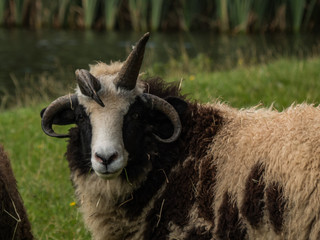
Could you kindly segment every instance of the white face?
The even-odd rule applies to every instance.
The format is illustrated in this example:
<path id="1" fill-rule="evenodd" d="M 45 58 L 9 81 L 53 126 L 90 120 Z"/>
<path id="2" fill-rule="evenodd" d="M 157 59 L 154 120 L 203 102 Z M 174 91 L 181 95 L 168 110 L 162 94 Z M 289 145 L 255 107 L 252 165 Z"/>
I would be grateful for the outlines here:
<path id="1" fill-rule="evenodd" d="M 134 101 L 137 95 L 141 93 L 142 89 L 138 87 L 130 91 L 128 91 L 121 89 L 117 89 L 113 83 L 113 80 L 116 75 L 106 75 L 98 77 L 103 88 L 97 93 L 105 105 L 103 108 L 90 98 L 82 94 L 78 88 L 77 92 L 79 101 L 85 108 L 90 120 L 92 128 L 91 151 L 91 159 L 92 167 L 98 176 L 109 179 L 117 177 L 127 165 L 128 158 L 128 154 L 124 147 L 122 132 L 123 118 L 128 111 L 129 107 Z"/>

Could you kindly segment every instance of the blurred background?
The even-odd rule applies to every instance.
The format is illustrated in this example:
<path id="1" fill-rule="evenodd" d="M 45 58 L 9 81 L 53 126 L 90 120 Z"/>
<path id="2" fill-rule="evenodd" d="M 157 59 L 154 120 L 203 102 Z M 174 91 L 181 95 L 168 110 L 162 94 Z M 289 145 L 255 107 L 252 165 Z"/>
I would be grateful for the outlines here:
<path id="1" fill-rule="evenodd" d="M 265 63 L 280 57 L 295 57 L 302 58 L 318 55 L 320 51 L 320 0 L 314 0 L 166 0 L 4 0 L 0 0 L 0 56 L 1 60 L 0 71 L 0 107 L 5 108 L 25 101 L 11 100 L 13 94 L 21 96 L 21 92 L 32 85 L 39 88 L 35 93 L 32 86 L 33 97 L 55 97 L 60 93 L 57 89 L 59 84 L 53 90 L 50 81 L 63 82 L 63 90 L 73 79 L 74 69 L 85 68 L 96 61 L 124 60 L 133 45 L 145 31 L 152 31 L 151 38 L 146 51 L 145 69 L 152 67 L 152 73 L 159 75 L 166 75 L 166 63 L 174 60 L 183 64 L 191 59 L 196 59 L 206 65 L 205 70 L 229 69 L 239 65 Z M 184 72 L 192 71 L 189 66 L 184 66 Z"/>
<path id="2" fill-rule="evenodd" d="M 0 142 L 9 154 L 20 192 L 25 204 L 32 227 L 36 239 L 92 239 L 82 222 L 82 217 L 77 208 L 77 203 L 72 185 L 69 179 L 69 168 L 64 156 L 67 142 L 63 140 L 50 138 L 42 132 L 40 122 L 40 111 L 57 97 L 73 92 L 76 85 L 74 73 L 77 68 L 89 69 L 89 65 L 98 62 L 123 61 L 138 39 L 148 30 L 152 33 L 146 48 L 142 70 L 144 79 L 155 74 L 169 81 L 181 82 L 182 92 L 187 94 L 190 99 L 202 102 L 215 101 L 222 101 L 239 108 L 254 106 L 271 107 L 280 111 L 294 103 L 320 103 L 320 0 L 0 0 Z M 70 125 L 57 131 L 66 132 Z"/>
<path id="3" fill-rule="evenodd" d="M 188 31 L 197 30 L 227 32 L 237 33 L 242 32 L 250 33 L 257 32 L 286 32 L 319 31 L 320 25 L 319 16 L 320 12 L 318 0 L 271 0 L 267 1 L 259 0 L 204 0 L 200 1 L 190 0 L 102 0 L 2 0 L 0 8 L 0 23 L 7 27 L 27 27 L 31 29 L 56 28 L 109 30 L 108 31 L 118 30 L 151 31 L 175 31 L 179 30 Z"/>

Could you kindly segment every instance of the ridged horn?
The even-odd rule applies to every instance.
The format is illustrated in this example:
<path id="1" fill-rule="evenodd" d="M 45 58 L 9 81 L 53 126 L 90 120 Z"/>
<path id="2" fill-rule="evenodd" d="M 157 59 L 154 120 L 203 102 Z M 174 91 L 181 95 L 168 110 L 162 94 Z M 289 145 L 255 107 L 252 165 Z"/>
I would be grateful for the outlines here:
<path id="1" fill-rule="evenodd" d="M 117 77 L 114 81 L 115 85 L 118 87 L 123 88 L 127 90 L 131 90 L 135 88 L 136 83 L 142 63 L 144 55 L 145 47 L 150 35 L 151 34 L 147 33 L 143 35 L 143 36 L 138 42 L 132 51 L 127 58 L 122 67 Z"/>
<path id="2" fill-rule="evenodd" d="M 58 98 L 49 105 L 42 113 L 42 118 L 41 123 L 42 129 L 46 135 L 53 137 L 61 138 L 65 138 L 70 136 L 67 134 L 59 134 L 55 133 L 52 127 L 54 123 L 54 118 L 56 114 L 64 110 L 71 109 L 77 104 L 77 97 L 74 93 L 73 95 L 66 95 Z"/>
<path id="3" fill-rule="evenodd" d="M 163 139 L 158 136 L 154 134 L 154 135 L 158 141 L 165 143 L 169 143 L 173 142 L 179 138 L 182 128 L 180 118 L 177 112 L 174 108 L 173 106 L 163 99 L 151 94 L 144 93 L 141 96 L 144 101 L 147 102 L 152 109 L 155 109 L 165 114 L 169 119 L 173 125 L 174 129 L 172 136 L 166 139 Z"/>
<path id="4" fill-rule="evenodd" d="M 101 99 L 100 98 L 97 93 L 101 88 L 101 85 L 99 80 L 95 77 L 88 71 L 84 69 L 79 69 L 75 71 L 76 77 L 76 79 L 78 83 L 78 85 L 82 94 L 91 98 L 96 101 L 99 105 L 103 107 L 105 106 Z"/>

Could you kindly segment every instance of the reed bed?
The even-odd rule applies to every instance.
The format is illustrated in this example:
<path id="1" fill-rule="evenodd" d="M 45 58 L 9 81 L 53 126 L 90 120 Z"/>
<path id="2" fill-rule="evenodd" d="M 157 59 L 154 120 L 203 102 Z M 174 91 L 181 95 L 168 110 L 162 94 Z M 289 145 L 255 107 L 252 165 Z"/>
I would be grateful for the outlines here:
<path id="1" fill-rule="evenodd" d="M 212 30 L 235 33 L 240 32 L 282 31 L 289 32 L 320 31 L 320 20 L 318 16 L 320 12 L 320 0 L 272 0 L 268 1 L 260 0 L 205 0 L 201 1 L 189 0 L 178 0 L 174 1 L 166 0 L 71 0 L 59 0 L 55 1 L 43 0 L 0 0 L 0 24 L 9 27 L 20 26 L 29 27 L 35 29 L 53 27 L 58 28 L 65 27 L 75 29 L 87 28 L 111 30 L 127 30 L 144 31 L 149 30 L 156 31 L 179 30 L 185 31 L 200 30 Z"/>

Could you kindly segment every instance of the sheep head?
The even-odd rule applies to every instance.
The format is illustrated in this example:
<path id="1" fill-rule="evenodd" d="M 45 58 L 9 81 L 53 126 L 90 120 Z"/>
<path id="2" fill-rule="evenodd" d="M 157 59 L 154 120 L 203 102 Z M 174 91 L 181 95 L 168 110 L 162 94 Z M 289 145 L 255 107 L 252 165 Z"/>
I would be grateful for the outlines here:
<path id="1" fill-rule="evenodd" d="M 167 101 L 154 95 L 144 93 L 145 86 L 138 80 L 140 67 L 142 63 L 145 47 L 149 37 L 149 33 L 146 33 L 138 42 L 124 63 L 117 62 L 110 65 L 99 63 L 90 67 L 90 71 L 84 70 L 76 70 L 76 78 L 78 85 L 75 94 L 63 96 L 54 101 L 45 109 L 41 112 L 42 122 L 42 128 L 45 133 L 52 137 L 64 138 L 70 136 L 67 134 L 59 134 L 55 133 L 52 127 L 53 124 L 64 125 L 75 123 L 83 134 L 83 141 L 85 148 L 90 149 L 91 166 L 96 173 L 100 176 L 108 179 L 117 177 L 127 165 L 129 156 L 123 138 L 129 135 L 126 131 L 131 131 L 133 136 L 136 133 L 124 125 L 124 120 L 128 114 L 130 108 L 138 102 L 145 108 L 159 111 L 169 119 L 173 126 L 173 134 L 167 138 L 163 138 L 153 133 L 154 138 L 158 141 L 164 143 L 170 143 L 176 141 L 180 134 L 181 130 L 181 124 L 179 116 L 174 107 Z"/>

